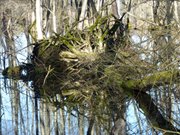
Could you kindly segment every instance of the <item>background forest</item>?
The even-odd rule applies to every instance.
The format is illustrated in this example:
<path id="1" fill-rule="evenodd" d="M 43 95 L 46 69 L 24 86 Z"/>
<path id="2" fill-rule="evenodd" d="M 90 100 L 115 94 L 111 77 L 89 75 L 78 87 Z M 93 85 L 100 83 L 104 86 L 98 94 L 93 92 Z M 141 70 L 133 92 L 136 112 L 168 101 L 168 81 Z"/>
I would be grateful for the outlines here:
<path id="1" fill-rule="evenodd" d="M 133 135 L 145 135 L 180 134 L 180 91 L 179 87 L 180 35 L 180 2 L 176 0 L 0 0 L 1 27 L 0 38 L 0 66 L 2 74 L 0 80 L 0 135 L 34 135 L 48 135 L 52 134 L 57 135 Z"/>

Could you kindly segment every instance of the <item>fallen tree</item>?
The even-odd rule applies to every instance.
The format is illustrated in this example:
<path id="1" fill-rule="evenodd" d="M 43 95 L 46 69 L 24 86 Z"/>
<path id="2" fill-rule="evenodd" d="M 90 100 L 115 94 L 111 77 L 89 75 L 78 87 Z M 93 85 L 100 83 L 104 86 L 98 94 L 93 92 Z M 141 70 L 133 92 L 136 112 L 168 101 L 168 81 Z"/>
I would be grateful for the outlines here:
<path id="1" fill-rule="evenodd" d="M 92 121 L 94 121 L 96 117 L 104 120 L 113 118 L 109 115 L 113 112 L 115 115 L 115 121 L 123 117 L 118 115 L 121 112 L 122 108 L 121 104 L 126 101 L 127 98 L 131 98 L 135 100 L 144 113 L 144 114 L 152 125 L 152 127 L 162 129 L 168 134 L 179 134 L 180 130 L 169 121 L 162 113 L 156 103 L 148 92 L 153 89 L 167 85 L 175 85 L 179 83 L 179 76 L 180 72 L 177 68 L 173 68 L 170 70 L 162 70 L 158 69 L 158 65 L 153 65 L 153 63 L 144 60 L 140 57 L 141 53 L 137 49 L 133 47 L 127 36 L 126 30 L 122 31 L 119 38 L 115 33 L 121 24 L 121 20 L 117 20 L 111 28 L 112 29 L 107 29 L 108 16 L 104 18 L 98 18 L 94 25 L 82 31 L 76 29 L 72 29 L 63 36 L 56 34 L 48 39 L 42 40 L 35 43 L 34 52 L 31 68 L 26 67 L 30 65 L 23 65 L 13 68 L 10 67 L 3 71 L 3 75 L 11 78 L 29 80 L 34 80 L 34 86 L 37 86 L 39 90 L 39 94 L 49 102 L 59 107 L 66 106 L 71 110 L 73 108 L 78 105 L 88 110 L 92 116 L 92 112 L 95 116 Z M 23 69 L 28 70 L 28 74 L 25 78 L 19 77 Z M 58 94 L 60 95 L 62 100 L 54 100 L 54 96 Z M 103 110 L 102 108 L 109 108 Z M 103 26 L 103 28 L 98 26 Z"/>

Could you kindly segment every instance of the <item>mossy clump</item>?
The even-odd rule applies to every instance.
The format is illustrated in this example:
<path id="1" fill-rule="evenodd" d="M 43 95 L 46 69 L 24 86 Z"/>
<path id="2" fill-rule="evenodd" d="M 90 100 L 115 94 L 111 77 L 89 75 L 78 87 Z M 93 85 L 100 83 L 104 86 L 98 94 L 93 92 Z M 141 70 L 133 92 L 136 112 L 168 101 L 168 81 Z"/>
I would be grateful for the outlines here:
<path id="1" fill-rule="evenodd" d="M 11 78 L 20 79 L 20 73 L 21 75 L 20 71 L 20 67 L 18 66 L 14 67 L 9 67 L 4 70 L 3 69 L 2 75 L 6 77 Z"/>

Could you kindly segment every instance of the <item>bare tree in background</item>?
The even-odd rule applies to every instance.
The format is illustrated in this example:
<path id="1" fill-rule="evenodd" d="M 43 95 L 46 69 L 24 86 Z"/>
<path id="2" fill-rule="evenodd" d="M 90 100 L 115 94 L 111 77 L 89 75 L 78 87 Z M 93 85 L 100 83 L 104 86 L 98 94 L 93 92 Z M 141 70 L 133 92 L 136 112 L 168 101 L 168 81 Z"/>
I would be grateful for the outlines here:
<path id="1" fill-rule="evenodd" d="M 179 115 L 177 110 L 179 109 L 178 100 L 179 102 L 179 86 L 173 82 L 177 81 L 172 79 L 170 85 L 167 78 L 160 73 L 174 69 L 178 67 L 179 47 L 179 10 L 180 2 L 167 0 L 162 1 L 156 0 L 148 1 L 136 0 L 138 1 L 112 0 L 51 0 L 34 0 L 30 11 L 27 16 L 23 18 L 24 29 L 28 45 L 32 47 L 31 43 L 36 42 L 47 47 L 55 45 L 60 46 L 62 40 L 64 45 L 69 43 L 72 47 L 80 49 L 80 53 L 70 49 L 63 53 L 69 56 L 71 54 L 71 59 L 65 58 L 70 63 L 73 61 L 77 65 L 71 65 L 68 70 L 79 67 L 86 65 L 87 72 L 93 68 L 92 72 L 101 71 L 91 78 L 101 76 L 96 80 L 88 84 L 90 80 L 86 80 L 90 73 L 80 81 L 74 82 L 72 84 L 81 86 L 70 90 L 80 92 L 75 96 L 70 95 L 72 101 L 81 95 L 80 103 L 90 103 L 83 106 L 76 106 L 72 103 L 67 105 L 62 97 L 58 95 L 58 99 L 63 104 L 58 104 L 55 112 L 46 104 L 39 102 L 37 97 L 41 95 L 35 95 L 34 107 L 31 109 L 27 102 L 27 119 L 30 119 L 30 110 L 33 112 L 32 117 L 36 119 L 31 123 L 27 121 L 26 127 L 31 124 L 31 129 L 32 135 L 36 127 L 36 134 L 51 134 L 51 126 L 54 125 L 54 130 L 55 134 L 61 134 L 70 133 L 72 128 L 71 121 L 75 119 L 79 122 L 78 125 L 74 131 L 79 131 L 79 134 L 113 134 L 111 135 L 120 134 L 122 135 L 135 132 L 126 120 L 127 108 L 133 102 L 134 111 L 137 122 L 137 132 L 133 134 L 148 132 L 149 126 L 154 134 L 160 131 L 168 134 L 172 133 L 177 134 L 176 131 L 179 124 L 176 119 Z M 6 53 L 9 58 L 9 65 L 13 66 L 17 65 L 16 61 L 15 46 L 13 39 L 14 33 L 12 29 L 14 24 L 7 14 L 8 10 L 3 13 L 2 24 L 2 30 L 4 34 L 6 46 L 4 47 Z M 24 118 L 20 105 L 19 95 L 17 87 L 18 83 L 12 83 L 14 91 L 11 97 L 12 101 L 13 120 L 16 124 L 14 127 L 15 134 L 18 134 L 19 126 L 23 126 L 23 118 L 20 122 L 18 117 Z M 121 92 L 120 86 L 122 78 L 127 79 L 122 86 L 135 90 L 133 94 L 126 91 Z M 103 69 L 96 63 L 90 64 L 94 58 L 103 61 Z M 147 118 L 148 127 L 144 127 L 140 113 L 143 112 L 143 116 Z M 117 53 L 113 49 L 107 50 L 106 45 L 113 45 L 119 43 L 116 47 Z M 72 80 L 76 80 L 80 76 L 77 72 L 77 76 L 67 79 L 64 87 Z M 89 95 L 80 89 L 85 86 L 91 90 Z M 43 66 L 49 74 L 48 67 L 41 61 L 38 66 Z M 56 37 L 66 35 L 59 41 L 53 39 L 54 34 Z M 63 58 L 59 51 L 56 60 Z M 77 117 L 70 114 L 72 110 L 78 114 Z M 121 71 L 127 73 L 122 77 L 118 74 Z M 110 57 L 102 57 L 105 53 Z M 97 86 L 93 85 L 98 81 L 100 82 Z M 64 88 L 58 86 L 57 91 Z M 104 84 L 101 90 L 97 88 Z M 49 76 L 47 73 L 44 83 Z M 77 41 L 70 41 L 76 37 Z M 156 78 L 159 74 L 162 79 Z M 88 102 L 82 101 L 84 97 Z M 64 80 L 61 76 L 57 79 Z M 123 12 L 127 12 L 123 18 Z M 102 97 L 99 91 L 103 91 Z M 66 121 L 66 113 L 68 117 L 68 121 Z M 137 77 L 132 75 L 137 73 Z M 55 89 L 50 89 L 50 93 Z M 115 64 L 116 60 L 120 63 Z M 154 76 L 157 80 L 153 81 Z M 76 34 L 72 35 L 75 30 Z M 67 37 L 68 33 L 71 37 Z M 127 40 L 122 40 L 122 37 Z M 102 80 L 107 77 L 107 80 Z M 137 86 L 136 81 L 139 81 Z M 47 100 L 50 103 L 55 103 Z M 84 60 L 78 59 L 79 57 Z M 91 59 L 89 63 L 87 61 Z"/>

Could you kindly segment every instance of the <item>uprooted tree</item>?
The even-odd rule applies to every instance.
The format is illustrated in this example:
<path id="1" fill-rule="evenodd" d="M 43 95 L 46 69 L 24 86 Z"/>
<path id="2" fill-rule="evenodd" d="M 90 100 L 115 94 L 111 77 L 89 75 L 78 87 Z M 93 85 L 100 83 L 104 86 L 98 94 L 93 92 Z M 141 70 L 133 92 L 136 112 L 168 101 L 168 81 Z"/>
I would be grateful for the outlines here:
<path id="1" fill-rule="evenodd" d="M 90 121 L 88 132 L 90 134 L 93 124 L 99 119 L 99 124 L 109 121 L 115 122 L 113 128 L 106 127 L 110 134 L 114 134 L 117 132 L 122 132 L 126 126 L 122 124 L 124 119 L 125 102 L 129 99 L 133 99 L 135 100 L 154 129 L 162 131 L 167 134 L 180 134 L 177 125 L 171 122 L 171 115 L 169 118 L 160 107 L 157 102 L 150 93 L 151 90 L 159 92 L 165 92 L 167 87 L 173 89 L 172 93 L 180 94 L 178 87 L 180 74 L 177 62 L 169 62 L 165 63 L 161 58 L 157 58 L 158 53 L 162 55 L 161 48 L 155 52 L 152 50 L 146 50 L 134 45 L 130 40 L 129 36 L 128 27 L 122 23 L 122 18 L 118 19 L 112 16 L 106 17 L 98 17 L 93 25 L 81 31 L 75 27 L 67 31 L 65 35 L 56 34 L 48 39 L 42 40 L 35 43 L 31 64 L 26 64 L 18 66 L 14 68 L 10 67 L 4 70 L 3 75 L 17 79 L 30 80 L 34 81 L 33 85 L 38 89 L 40 96 L 50 102 L 54 105 L 59 107 L 66 106 L 70 111 L 74 109 L 75 105 L 86 109 Z M 149 59 L 144 59 L 143 54 L 149 51 L 150 57 Z M 53 98 L 57 94 L 61 96 L 61 101 Z M 26 74 L 21 73 L 23 70 L 27 70 Z M 167 66 L 167 68 L 161 68 L 163 64 Z M 109 25 L 112 23 L 112 17 L 114 21 L 113 25 Z M 171 59 L 169 56 L 168 60 L 173 59 L 173 55 Z"/>

